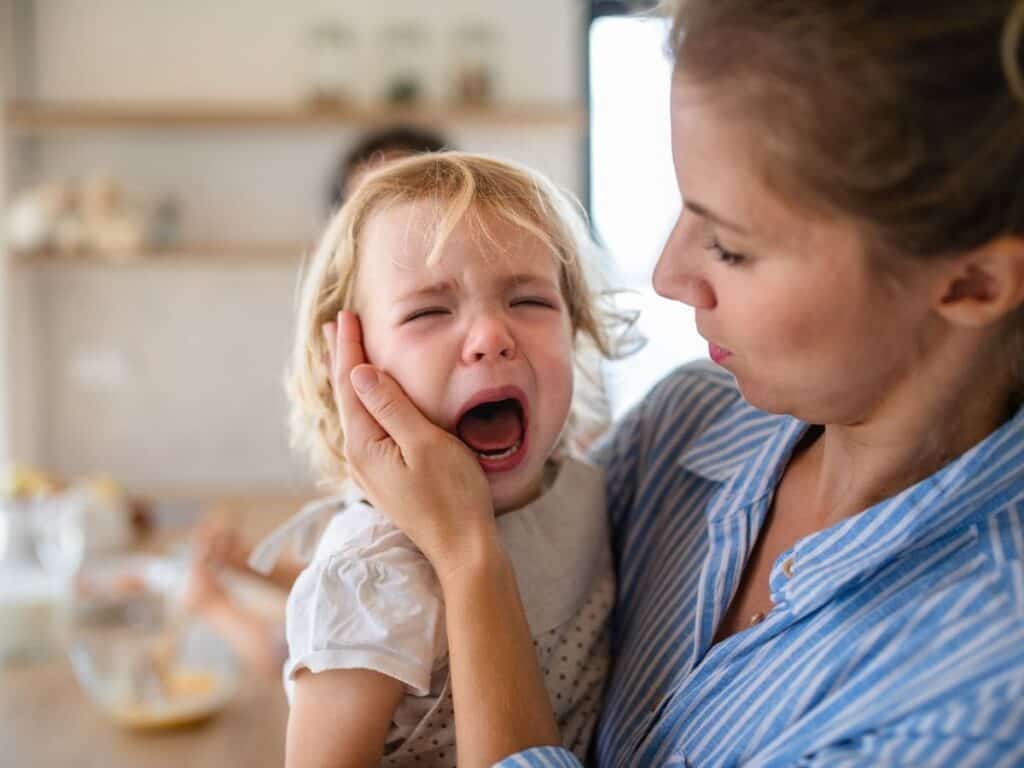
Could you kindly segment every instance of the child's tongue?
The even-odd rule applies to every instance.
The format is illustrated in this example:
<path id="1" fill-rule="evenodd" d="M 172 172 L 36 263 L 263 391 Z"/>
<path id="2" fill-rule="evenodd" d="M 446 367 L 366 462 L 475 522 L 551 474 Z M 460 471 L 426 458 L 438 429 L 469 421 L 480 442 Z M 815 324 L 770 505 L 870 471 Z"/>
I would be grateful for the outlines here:
<path id="1" fill-rule="evenodd" d="M 461 419 L 457 430 L 460 438 L 476 452 L 496 452 L 508 449 L 521 439 L 523 430 L 520 416 L 517 408 L 510 400 L 501 403 L 489 404 L 475 408 Z"/>

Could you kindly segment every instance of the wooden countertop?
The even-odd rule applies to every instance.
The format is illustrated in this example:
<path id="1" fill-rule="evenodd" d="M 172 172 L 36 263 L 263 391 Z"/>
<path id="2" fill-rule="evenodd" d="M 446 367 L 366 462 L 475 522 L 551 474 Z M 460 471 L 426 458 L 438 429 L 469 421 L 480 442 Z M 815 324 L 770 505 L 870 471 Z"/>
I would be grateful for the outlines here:
<path id="1" fill-rule="evenodd" d="M 177 730 L 133 731 L 120 728 L 95 707 L 75 681 L 69 662 L 63 656 L 44 662 L 0 666 L 0 762 L 10 766 L 98 768 L 208 768 L 237 765 L 258 768 L 283 765 L 287 704 L 280 682 L 253 674 L 243 676 L 239 691 L 223 711 L 207 721 Z"/>
<path id="2" fill-rule="evenodd" d="M 76 680 L 66 656 L 59 654 L 43 662 L 0 663 L 0 765 L 39 768 L 74 766 L 78 768 L 209 768 L 240 765 L 248 768 L 279 767 L 284 763 L 284 744 L 288 707 L 280 680 L 243 669 L 238 692 L 222 711 L 207 721 L 178 729 L 133 731 L 114 724 L 91 702 Z M 247 540 L 254 541 L 298 509 L 306 498 L 238 499 L 202 505 L 202 516 L 227 515 L 239 523 Z M 159 551 L 182 539 L 189 529 L 173 525 L 154 532 L 139 544 L 144 551 Z"/>

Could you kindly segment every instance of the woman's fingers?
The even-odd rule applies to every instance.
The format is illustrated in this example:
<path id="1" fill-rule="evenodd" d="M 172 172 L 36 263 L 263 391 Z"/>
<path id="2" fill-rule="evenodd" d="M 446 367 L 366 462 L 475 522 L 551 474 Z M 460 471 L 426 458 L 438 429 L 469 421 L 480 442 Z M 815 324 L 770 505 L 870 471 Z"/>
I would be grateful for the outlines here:
<path id="1" fill-rule="evenodd" d="M 411 449 L 420 441 L 428 439 L 430 430 L 438 429 L 427 420 L 411 401 L 394 379 L 369 365 L 360 365 L 353 369 L 350 375 L 353 389 L 370 415 L 391 437 L 398 446 L 403 456 L 407 458 Z"/>
<path id="2" fill-rule="evenodd" d="M 373 418 L 356 395 L 351 385 L 350 376 L 352 369 L 366 362 L 359 321 L 354 313 L 342 311 L 338 314 L 337 323 L 328 323 L 323 328 L 330 358 L 331 384 L 345 440 L 348 445 L 361 446 L 388 438 L 387 434 Z"/>

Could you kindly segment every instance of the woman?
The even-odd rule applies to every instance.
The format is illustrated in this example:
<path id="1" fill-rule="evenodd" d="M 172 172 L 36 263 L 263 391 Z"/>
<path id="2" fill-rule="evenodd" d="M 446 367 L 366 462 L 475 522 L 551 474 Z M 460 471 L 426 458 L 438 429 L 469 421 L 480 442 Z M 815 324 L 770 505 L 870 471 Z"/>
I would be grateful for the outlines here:
<path id="1" fill-rule="evenodd" d="M 1020 40 L 1024 3 L 1005 0 L 831 3 L 767 0 L 685 0 L 676 17 L 671 43 L 677 66 L 671 93 L 674 164 L 684 207 L 654 274 L 659 293 L 691 305 L 717 367 L 689 366 L 665 378 L 618 427 L 595 456 L 604 465 L 620 587 L 613 627 L 614 668 L 593 753 L 597 765 L 1012 765 L 1024 760 L 1024 207 L 1024 106 Z M 463 446 L 419 417 L 388 375 L 364 364 L 354 317 L 340 318 L 334 391 L 346 418 L 347 456 L 375 505 L 391 514 L 431 559 L 442 583 L 446 605 L 461 765 L 479 765 L 520 752 L 507 765 L 573 765 L 558 743 L 536 669 L 509 565 L 495 542 L 493 519 L 478 472 Z"/>

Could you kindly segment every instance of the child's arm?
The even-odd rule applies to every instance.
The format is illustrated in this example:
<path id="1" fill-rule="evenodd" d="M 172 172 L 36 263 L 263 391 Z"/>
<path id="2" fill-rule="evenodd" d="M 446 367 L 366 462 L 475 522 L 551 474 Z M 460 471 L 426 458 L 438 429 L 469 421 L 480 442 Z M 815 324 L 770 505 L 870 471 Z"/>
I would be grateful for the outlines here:
<path id="1" fill-rule="evenodd" d="M 262 673 L 278 677 L 286 656 L 283 624 L 255 613 L 235 604 L 205 560 L 196 558 L 190 565 L 186 586 L 183 596 L 183 606 L 191 613 L 204 619 L 214 631 L 223 636 L 239 655 Z"/>
<path id="2" fill-rule="evenodd" d="M 323 329 L 328 343 L 335 401 L 343 420 L 349 468 L 378 508 L 389 514 L 433 564 L 444 593 L 456 720 L 458 764 L 464 768 L 487 766 L 515 752 L 538 746 L 560 745 L 561 741 L 528 628 L 512 566 L 498 540 L 487 481 L 475 459 L 458 440 L 425 420 L 390 377 L 364 368 L 361 373 L 371 373 L 372 383 L 364 380 L 362 400 L 354 390 L 350 375 L 365 359 L 358 319 L 345 311 Z"/>
<path id="3" fill-rule="evenodd" d="M 303 669 L 296 675 L 286 740 L 286 768 L 374 768 L 380 764 L 386 737 L 395 711 L 403 695 L 403 684 L 393 678 L 374 671 L 356 669 L 330 670 L 315 674 Z"/>
<path id="4" fill-rule="evenodd" d="M 192 536 L 192 546 L 195 558 L 200 559 L 215 567 L 228 567 L 273 583 L 286 591 L 290 589 L 305 566 L 285 556 L 278 558 L 269 574 L 250 569 L 248 561 L 253 549 L 241 537 L 237 526 L 223 520 L 214 519 L 198 524 Z"/>

